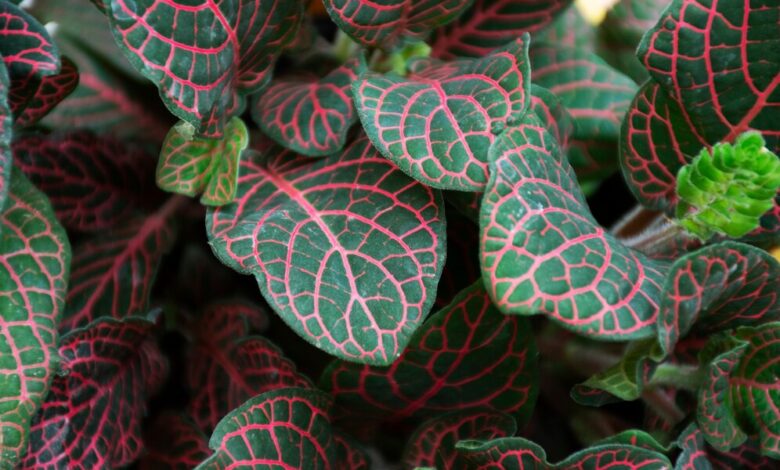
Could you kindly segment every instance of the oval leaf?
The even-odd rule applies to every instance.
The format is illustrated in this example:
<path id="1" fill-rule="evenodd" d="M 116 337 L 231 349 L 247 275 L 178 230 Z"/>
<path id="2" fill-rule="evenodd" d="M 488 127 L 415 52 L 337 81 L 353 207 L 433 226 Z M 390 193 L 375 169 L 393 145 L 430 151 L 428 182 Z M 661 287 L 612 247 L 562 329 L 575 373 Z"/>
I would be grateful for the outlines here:
<path id="1" fill-rule="evenodd" d="M 639 46 L 637 54 L 645 67 L 671 98 L 678 102 L 695 129 L 710 145 L 720 141 L 730 141 L 749 129 L 760 130 L 767 141 L 767 147 L 776 151 L 780 148 L 780 123 L 776 117 L 777 108 L 780 104 L 780 61 L 766 58 L 776 58 L 777 36 L 774 30 L 780 10 L 780 4 L 766 5 L 761 2 L 710 2 L 702 0 L 674 0 L 664 12 L 655 27 L 646 33 Z"/>
<path id="2" fill-rule="evenodd" d="M 780 263 L 764 250 L 740 243 L 726 242 L 702 248 L 677 260 L 672 266 L 666 280 L 658 324 L 659 343 L 667 354 L 673 351 L 678 339 L 687 335 L 694 328 L 699 334 L 776 320 L 780 317 L 780 297 L 777 290 L 777 282 L 780 277 Z"/>
<path id="3" fill-rule="evenodd" d="M 148 181 L 153 171 L 154 161 L 146 152 L 109 137 L 99 137 L 87 130 L 59 134 L 23 136 L 12 145 L 17 165 L 40 189 L 49 194 L 58 218 L 68 229 L 91 232 L 105 230 L 131 217 L 151 190 Z"/>
<path id="4" fill-rule="evenodd" d="M 362 420 L 396 419 L 480 407 L 504 412 L 522 419 L 528 417 L 534 406 L 537 394 L 537 352 L 529 326 L 523 318 L 502 315 L 492 305 L 480 281 L 458 294 L 450 305 L 431 316 L 415 335 L 406 351 L 389 367 L 375 367 L 336 361 L 327 368 L 320 380 L 321 387 L 333 394 L 337 405 Z"/>
<path id="5" fill-rule="evenodd" d="M 360 44 L 367 47 L 379 47 L 390 49 L 406 41 L 419 40 L 424 39 L 436 27 L 456 19 L 474 0 L 385 0 L 381 2 L 366 0 L 324 0 L 325 6 L 331 18 L 339 28 Z"/>
<path id="6" fill-rule="evenodd" d="M 198 466 L 196 470 L 218 470 L 234 467 L 249 467 L 260 470 L 281 468 L 332 469 L 331 463 L 335 462 L 336 448 L 328 419 L 330 400 L 325 394 L 314 390 L 287 388 L 258 395 L 231 412 L 220 421 L 208 444 L 216 453 Z"/>
<path id="7" fill-rule="evenodd" d="M 295 36 L 303 18 L 303 1 L 253 0 L 237 2 L 210 2 L 193 5 L 147 0 L 109 0 L 110 6 L 107 10 L 115 39 L 133 66 L 159 88 L 162 99 L 172 113 L 193 126 L 200 134 L 212 137 L 221 137 L 225 123 L 232 117 L 239 114 L 243 95 L 259 91 L 269 82 L 275 61 L 284 48 Z"/>
<path id="8" fill-rule="evenodd" d="M 257 97 L 252 106 L 253 119 L 263 132 L 279 144 L 303 155 L 312 156 L 323 156 L 337 152 L 344 147 L 348 132 L 357 119 L 352 98 L 352 84 L 366 69 L 365 61 L 361 53 L 360 57 L 349 60 L 318 81 L 307 82 L 291 79 L 276 80 Z"/>
<path id="9" fill-rule="evenodd" d="M 525 35 L 505 47 L 479 59 L 465 59 L 447 63 L 423 60 L 412 64 L 414 72 L 406 79 L 395 75 L 364 74 L 353 86 L 353 94 L 362 124 L 373 144 L 403 171 L 427 185 L 438 188 L 465 191 L 478 191 L 484 188 L 488 178 L 487 169 L 488 148 L 495 139 L 495 134 L 505 127 L 508 121 L 520 119 L 526 111 L 530 102 L 530 76 L 527 55 L 529 37 Z"/>
<path id="10" fill-rule="evenodd" d="M 540 30 L 554 20 L 555 16 L 570 4 L 572 0 L 476 0 L 473 6 L 455 22 L 436 31 L 432 49 L 433 56 L 445 59 L 457 57 L 482 57 L 489 54 L 491 50 L 502 46 L 523 34 Z"/>
<path id="11" fill-rule="evenodd" d="M 3 399 L 0 411 L 0 460 L 12 468 L 27 447 L 27 427 L 46 396 L 58 364 L 56 348 L 58 339 L 57 324 L 62 311 L 69 274 L 71 253 L 70 245 L 64 229 L 57 220 L 47 198 L 28 181 L 22 172 L 17 169 L 13 174 L 5 207 L 0 216 L 0 355 L 3 359 L 0 375 L 0 395 Z"/>
<path id="12" fill-rule="evenodd" d="M 590 213 L 570 165 L 564 161 L 559 148 L 539 122 L 529 116 L 524 126 L 507 130 L 491 149 L 490 161 L 491 175 L 483 200 L 480 215 L 482 272 L 491 297 L 503 313 L 529 315 L 543 312 L 565 327 L 582 334 L 607 340 L 648 337 L 655 334 L 655 325 L 665 266 L 625 247 L 599 225 Z"/>
<path id="13" fill-rule="evenodd" d="M 367 139 L 361 138 L 340 155 L 314 160 L 284 152 L 275 147 L 243 159 L 237 202 L 207 212 L 207 229 L 211 246 L 221 261 L 239 271 L 255 275 L 264 297 L 286 323 L 305 339 L 327 352 L 348 360 L 373 364 L 387 364 L 396 359 L 433 304 L 446 250 L 443 204 L 439 193 L 409 179 L 373 149 Z"/>

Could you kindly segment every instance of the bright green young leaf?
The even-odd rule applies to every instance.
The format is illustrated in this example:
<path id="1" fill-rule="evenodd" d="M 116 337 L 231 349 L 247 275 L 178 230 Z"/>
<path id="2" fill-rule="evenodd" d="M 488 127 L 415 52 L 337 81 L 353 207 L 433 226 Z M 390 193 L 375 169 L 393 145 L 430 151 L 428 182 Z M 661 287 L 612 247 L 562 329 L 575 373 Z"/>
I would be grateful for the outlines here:
<path id="1" fill-rule="evenodd" d="M 156 176 L 158 186 L 163 190 L 190 196 L 195 196 L 202 193 L 201 201 L 204 205 L 217 206 L 231 202 L 236 195 L 240 156 L 249 143 L 247 128 L 240 118 L 234 117 L 225 126 L 224 136 L 219 139 L 210 139 L 194 136 L 194 130 L 191 125 L 181 121 L 170 130 L 163 144 L 159 158 Z"/>
<path id="2" fill-rule="evenodd" d="M 64 229 L 57 220 L 47 198 L 30 183 L 21 171 L 14 171 L 5 207 L 0 216 L 0 470 L 11 470 L 27 446 L 27 433 L 31 419 L 45 399 L 58 364 L 57 347 L 58 338 L 57 327 L 64 302 L 70 267 L 70 245 Z"/>

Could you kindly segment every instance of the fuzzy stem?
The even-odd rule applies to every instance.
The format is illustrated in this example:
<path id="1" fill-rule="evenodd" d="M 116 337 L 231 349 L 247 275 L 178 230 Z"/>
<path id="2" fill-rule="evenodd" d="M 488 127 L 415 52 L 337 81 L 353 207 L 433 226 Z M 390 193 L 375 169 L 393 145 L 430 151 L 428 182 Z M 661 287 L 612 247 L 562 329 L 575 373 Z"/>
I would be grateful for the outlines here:
<path id="1" fill-rule="evenodd" d="M 612 226 L 608 231 L 617 237 L 626 238 L 657 226 L 665 220 L 663 213 L 650 210 L 638 204 L 635 207 L 625 214 L 616 222 Z"/>
<path id="2" fill-rule="evenodd" d="M 350 59 L 356 47 L 356 43 L 345 33 L 341 30 L 338 30 L 332 47 L 335 57 L 342 63 Z"/>
<path id="3" fill-rule="evenodd" d="M 648 387 L 665 386 L 692 391 L 697 391 L 703 381 L 703 372 L 698 366 L 680 365 L 665 363 L 658 366 L 648 384 Z"/>
<path id="4" fill-rule="evenodd" d="M 666 221 L 661 223 L 654 223 L 652 227 L 636 235 L 619 239 L 626 246 L 642 252 L 647 255 L 651 256 L 660 252 L 672 241 L 676 239 L 687 239 L 688 237 L 684 229 L 674 223 Z"/>

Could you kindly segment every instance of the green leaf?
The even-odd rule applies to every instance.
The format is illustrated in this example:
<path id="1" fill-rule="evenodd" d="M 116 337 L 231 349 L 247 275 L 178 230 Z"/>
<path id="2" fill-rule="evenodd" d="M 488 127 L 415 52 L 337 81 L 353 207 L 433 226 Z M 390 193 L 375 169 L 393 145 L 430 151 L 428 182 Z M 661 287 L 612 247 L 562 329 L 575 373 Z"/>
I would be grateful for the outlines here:
<path id="1" fill-rule="evenodd" d="M 572 398 L 581 404 L 590 405 L 596 390 L 604 391 L 624 401 L 631 401 L 640 398 L 643 387 L 653 375 L 656 365 L 652 358 L 657 355 L 657 343 L 655 338 L 642 341 L 629 343 L 620 361 L 606 370 L 596 374 L 584 382 L 574 387 L 572 391 Z"/>
<path id="2" fill-rule="evenodd" d="M 483 200 L 480 215 L 482 272 L 491 297 L 500 310 L 508 314 L 529 315 L 543 313 L 570 330 L 589 336 L 612 341 L 643 338 L 654 335 L 661 287 L 666 266 L 624 246 L 597 223 L 590 213 L 570 165 L 565 161 L 558 145 L 538 121 L 528 116 L 522 126 L 507 130 L 490 149 L 490 179 Z"/>
<path id="3" fill-rule="evenodd" d="M 675 463 L 674 470 L 711 470 L 713 467 L 708 458 L 707 451 L 703 434 L 698 428 L 696 423 L 692 423 L 684 429 L 677 440 L 677 445 L 680 447 L 681 451 Z"/>
<path id="4" fill-rule="evenodd" d="M 194 136 L 194 130 L 190 124 L 183 121 L 172 127 L 163 143 L 157 167 L 156 178 L 158 186 L 163 190 L 189 196 L 195 196 L 202 193 L 200 201 L 203 205 L 216 206 L 230 203 L 236 196 L 240 157 L 243 151 L 248 146 L 249 140 L 247 128 L 240 118 L 234 117 L 226 124 L 223 137 L 219 139 L 208 139 Z"/>
<path id="5" fill-rule="evenodd" d="M 533 409 L 538 392 L 537 350 L 528 324 L 524 318 L 503 315 L 492 305 L 481 282 L 477 282 L 459 293 L 451 304 L 432 315 L 414 335 L 404 353 L 389 367 L 378 367 L 335 361 L 326 370 L 320 379 L 320 386 L 334 396 L 337 405 L 348 412 L 354 419 L 378 421 L 385 419 L 398 419 L 414 416 L 428 416 L 444 412 L 475 408 L 490 409 L 510 414 L 523 422 Z"/>
<path id="6" fill-rule="evenodd" d="M 10 144 L 12 139 L 12 112 L 8 100 L 8 96 L 10 85 L 7 69 L 2 61 L 0 61 L 0 212 L 3 209 L 8 193 L 13 162 L 13 157 Z"/>
<path id="7" fill-rule="evenodd" d="M 751 435 L 759 434 L 761 454 L 776 459 L 780 459 L 780 389 L 777 388 L 780 375 L 780 322 L 772 322 L 753 328 L 746 327 L 738 329 L 737 336 L 748 343 L 736 368 L 732 370 L 729 382 L 729 393 L 730 403 L 737 421 L 744 430 Z"/>
<path id="8" fill-rule="evenodd" d="M 306 156 L 324 156 L 340 151 L 345 145 L 348 131 L 358 119 L 352 99 L 352 84 L 366 69 L 365 59 L 362 54 L 357 58 L 351 59 L 322 78 L 316 81 L 304 81 L 293 78 L 276 80 L 254 100 L 251 110 L 253 119 L 263 132 L 280 145 Z"/>
<path id="9" fill-rule="evenodd" d="M 417 59 L 410 64 L 412 74 L 405 78 L 393 74 L 385 75 L 366 73 L 353 85 L 353 94 L 362 125 L 372 142 L 384 156 L 391 160 L 404 172 L 427 185 L 437 188 L 464 191 L 483 190 L 488 178 L 487 164 L 488 150 L 499 132 L 509 124 L 522 118 L 530 104 L 530 74 L 527 55 L 529 36 L 524 36 L 483 58 L 459 60 L 445 63 L 430 59 Z"/>
<path id="10" fill-rule="evenodd" d="M 696 416 L 697 422 L 709 445 L 720 451 L 726 451 L 745 442 L 747 437 L 737 424 L 729 402 L 730 398 L 729 376 L 736 368 L 740 359 L 746 351 L 748 344 L 725 333 L 722 333 L 712 337 L 700 354 L 700 363 L 705 365 L 705 379 L 697 395 L 697 403 Z"/>
<path id="11" fill-rule="evenodd" d="M 635 429 L 629 429 L 599 441 L 594 445 L 619 444 L 624 444 L 639 447 L 664 454 L 666 454 L 671 450 L 672 445 L 665 446 L 659 443 L 657 439 L 643 430 Z"/>
<path id="12" fill-rule="evenodd" d="M 56 219 L 48 199 L 29 182 L 21 171 L 14 171 L 5 207 L 0 216 L 0 359 L 0 396 L 2 400 L 0 407 L 0 468 L 11 470 L 27 446 L 27 432 L 31 421 L 47 394 L 59 361 L 57 354 L 57 326 L 64 302 L 70 267 L 70 245 L 65 231 Z"/>
<path id="13" fill-rule="evenodd" d="M 773 208 L 775 196 L 780 188 L 780 158 L 764 146 L 765 142 L 760 133 L 751 130 L 738 136 L 734 145 L 726 142 L 714 145 L 711 150 L 703 149 L 693 160 L 678 171 L 676 193 L 679 199 L 675 213 L 681 226 L 704 241 L 719 233 L 735 238 L 741 237 L 758 228 L 761 216 Z"/>
<path id="14" fill-rule="evenodd" d="M 446 251 L 443 204 L 440 193 L 411 180 L 375 150 L 364 136 L 340 154 L 321 159 L 302 158 L 273 145 L 259 153 L 252 152 L 242 159 L 238 195 L 234 203 L 209 210 L 206 221 L 210 245 L 221 261 L 236 270 L 256 277 L 262 294 L 284 321 L 306 340 L 329 353 L 348 360 L 379 365 L 389 364 L 397 358 L 432 306 Z"/>
<path id="15" fill-rule="evenodd" d="M 447 413 L 428 420 L 418 427 L 409 439 L 405 447 L 401 461 L 405 468 L 427 467 L 451 470 L 464 470 L 468 468 L 458 456 L 455 450 L 455 446 L 458 441 L 469 439 L 487 440 L 515 435 L 517 426 L 515 420 L 508 415 L 487 410 L 472 410 Z"/>
<path id="16" fill-rule="evenodd" d="M 459 442 L 456 448 L 469 464 L 469 468 L 513 470 L 567 470 L 571 469 L 600 470 L 623 468 L 634 470 L 667 470 L 671 468 L 671 464 L 663 454 L 644 448 L 621 444 L 596 445 L 575 453 L 556 464 L 548 463 L 545 451 L 534 442 L 518 437 L 511 437 L 484 441 L 467 440 Z"/>
<path id="17" fill-rule="evenodd" d="M 174 3 L 158 0 L 106 0 L 106 6 L 115 39 L 127 58 L 136 69 L 158 87 L 163 101 L 172 113 L 192 126 L 199 135 L 216 138 L 222 137 L 225 124 L 232 117 L 239 115 L 243 107 L 244 95 L 259 91 L 269 83 L 276 59 L 296 35 L 303 18 L 303 2 L 275 0 L 244 0 L 240 2 Z"/>
<path id="18" fill-rule="evenodd" d="M 777 281 L 780 277 L 780 263 L 764 250 L 737 242 L 724 242 L 705 247 L 679 258 L 670 269 L 664 285 L 658 322 L 658 337 L 661 348 L 669 355 L 674 350 L 678 340 L 693 331 L 700 334 L 705 334 L 736 327 L 777 320 L 780 316 L 780 298 L 777 294 Z"/>
<path id="19" fill-rule="evenodd" d="M 325 0 L 324 4 L 333 22 L 343 31 L 360 44 L 367 47 L 379 47 L 389 50 L 410 41 L 424 39 L 436 27 L 451 22 L 470 6 L 473 0 L 385 0 L 378 2 L 367 0 Z"/>
<path id="20" fill-rule="evenodd" d="M 780 61 L 776 60 L 777 54 L 777 38 L 776 29 L 778 6 L 758 1 L 744 2 L 712 2 L 701 0 L 674 0 L 663 13 L 654 28 L 646 33 L 636 53 L 651 75 L 663 88 L 670 97 L 679 103 L 698 134 L 710 145 L 720 141 L 732 141 L 740 134 L 750 129 L 761 131 L 765 135 L 770 149 L 776 150 L 780 144 L 780 124 L 776 117 L 777 107 L 780 103 Z"/>
<path id="21" fill-rule="evenodd" d="M 328 418 L 330 399 L 323 393 L 308 389 L 286 388 L 258 395 L 231 412 L 220 421 L 210 439 L 209 446 L 215 453 L 199 465 L 195 470 L 218 470 L 232 467 L 257 469 L 302 468 L 314 470 L 331 468 L 331 462 L 335 462 L 336 448 Z"/>

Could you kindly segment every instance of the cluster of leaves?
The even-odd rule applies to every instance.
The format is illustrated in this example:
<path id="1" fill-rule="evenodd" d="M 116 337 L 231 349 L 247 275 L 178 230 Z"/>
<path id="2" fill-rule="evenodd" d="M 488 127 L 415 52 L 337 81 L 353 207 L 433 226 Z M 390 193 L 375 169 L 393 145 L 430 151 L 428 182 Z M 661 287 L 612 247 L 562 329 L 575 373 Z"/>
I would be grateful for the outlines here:
<path id="1" fill-rule="evenodd" d="M 777 34 L 780 5 L 763 1 L 621 0 L 596 27 L 568 0 L 252 0 L 228 1 L 108 0 L 0 1 L 0 468 L 319 468 L 560 469 L 773 468 L 780 457 L 780 263 L 770 252 L 780 246 L 780 61 Z M 640 204 L 609 229 L 591 213 L 587 198 L 614 191 L 617 171 Z M 610 218 L 621 216 L 612 195 Z"/>

